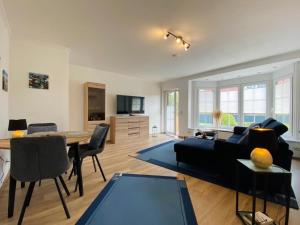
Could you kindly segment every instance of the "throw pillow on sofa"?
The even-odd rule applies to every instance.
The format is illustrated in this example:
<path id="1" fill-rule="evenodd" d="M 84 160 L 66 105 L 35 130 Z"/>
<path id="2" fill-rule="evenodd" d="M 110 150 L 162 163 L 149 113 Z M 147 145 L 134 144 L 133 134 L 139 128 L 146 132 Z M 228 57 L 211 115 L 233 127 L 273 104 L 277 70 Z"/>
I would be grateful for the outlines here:
<path id="1" fill-rule="evenodd" d="M 266 126 L 267 126 L 273 122 L 276 121 L 276 120 L 270 117 L 270 118 L 267 119 L 263 121 L 260 125 L 262 128 L 266 128 Z"/>
<path id="2" fill-rule="evenodd" d="M 288 127 L 280 122 L 276 120 L 274 120 L 274 121 L 268 124 L 265 128 L 273 129 L 275 132 L 277 136 L 278 137 L 279 137 L 288 131 Z"/>

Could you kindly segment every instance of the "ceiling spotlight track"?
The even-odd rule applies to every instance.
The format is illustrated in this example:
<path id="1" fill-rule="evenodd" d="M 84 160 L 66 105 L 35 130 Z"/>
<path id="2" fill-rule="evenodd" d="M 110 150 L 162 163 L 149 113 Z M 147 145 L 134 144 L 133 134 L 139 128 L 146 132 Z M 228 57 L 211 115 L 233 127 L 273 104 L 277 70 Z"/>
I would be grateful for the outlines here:
<path id="1" fill-rule="evenodd" d="M 168 39 L 170 36 L 174 38 L 175 38 L 176 42 L 176 43 L 181 44 L 182 44 L 185 50 L 185 51 L 189 51 L 187 50 L 190 48 L 191 44 L 190 44 L 184 40 L 182 36 L 178 36 L 173 33 L 168 31 L 164 36 L 164 39 Z"/>

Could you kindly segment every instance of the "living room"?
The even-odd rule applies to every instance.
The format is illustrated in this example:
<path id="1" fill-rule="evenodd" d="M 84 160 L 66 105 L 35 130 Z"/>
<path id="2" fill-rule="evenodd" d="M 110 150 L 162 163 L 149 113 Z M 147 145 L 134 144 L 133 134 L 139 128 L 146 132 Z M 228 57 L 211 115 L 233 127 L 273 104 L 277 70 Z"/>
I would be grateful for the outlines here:
<path id="1" fill-rule="evenodd" d="M 0 65 L 1 77 L 0 104 L 0 224 L 172 224 L 250 224 L 262 215 L 269 217 L 273 222 L 264 224 L 298 224 L 300 217 L 298 208 L 300 167 L 300 76 L 300 33 L 298 29 L 300 18 L 298 11 L 300 4 L 296 0 L 243 2 L 231 0 L 226 3 L 206 0 L 185 2 L 179 1 L 77 1 L 0 0 Z M 35 161 L 37 145 L 43 143 L 41 150 L 49 151 L 49 155 L 38 154 L 41 159 Z M 251 176 L 261 175 L 257 180 L 257 190 L 253 191 Z M 261 174 L 275 173 L 267 179 Z M 57 154 L 67 156 L 66 163 Z M 263 196 L 264 182 L 269 183 Z M 63 169 L 54 176 L 54 170 Z M 241 178 L 234 179 L 238 171 Z M 247 216 L 241 209 L 250 211 Z M 20 155 L 23 150 L 31 153 Z M 253 202 L 258 204 L 253 210 Z"/>

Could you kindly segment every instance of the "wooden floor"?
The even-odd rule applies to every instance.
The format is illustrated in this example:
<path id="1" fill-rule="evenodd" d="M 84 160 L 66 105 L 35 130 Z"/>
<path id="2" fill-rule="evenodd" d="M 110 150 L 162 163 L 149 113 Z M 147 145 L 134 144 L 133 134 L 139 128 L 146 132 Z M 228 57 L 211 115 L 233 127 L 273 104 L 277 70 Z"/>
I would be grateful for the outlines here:
<path id="1" fill-rule="evenodd" d="M 144 142 L 125 144 L 120 145 L 107 144 L 105 151 L 101 155 L 100 159 L 103 168 L 108 179 L 112 177 L 115 172 L 176 176 L 181 179 L 185 179 L 190 193 L 197 220 L 199 225 L 241 225 L 240 221 L 235 215 L 235 192 L 231 190 L 185 175 L 177 173 L 161 167 L 141 161 L 129 156 L 146 147 L 151 146 L 169 139 L 167 136 L 161 135 L 162 136 L 151 138 Z M 48 225 L 53 224 L 57 225 L 68 224 L 75 224 L 80 217 L 106 184 L 102 179 L 99 171 L 95 173 L 93 167 L 92 160 L 88 159 L 83 163 L 84 185 L 85 195 L 82 197 L 78 197 L 78 193 L 71 193 L 71 196 L 65 198 L 71 214 L 71 219 L 66 219 L 60 200 L 53 181 L 43 181 L 42 186 L 35 188 L 30 206 L 26 212 L 23 223 L 25 225 Z M 7 215 L 8 184 L 6 182 L 0 193 L 0 225 L 12 225 L 17 223 L 21 205 L 24 199 L 26 189 L 20 189 L 20 185 L 18 185 L 16 196 L 15 216 L 8 220 Z M 299 201 L 300 198 L 300 162 L 293 160 L 293 186 Z M 284 215 L 283 207 L 269 203 L 269 214 L 278 220 Z M 291 210 L 290 217 L 290 225 L 300 225 L 300 211 L 295 210 Z M 251 209 L 251 200 L 249 196 L 242 195 L 240 206 L 246 209 Z M 69 189 L 73 191 L 75 178 L 67 182 Z M 284 224 L 282 220 L 280 224 Z M 261 207 L 261 201 L 259 203 Z"/>

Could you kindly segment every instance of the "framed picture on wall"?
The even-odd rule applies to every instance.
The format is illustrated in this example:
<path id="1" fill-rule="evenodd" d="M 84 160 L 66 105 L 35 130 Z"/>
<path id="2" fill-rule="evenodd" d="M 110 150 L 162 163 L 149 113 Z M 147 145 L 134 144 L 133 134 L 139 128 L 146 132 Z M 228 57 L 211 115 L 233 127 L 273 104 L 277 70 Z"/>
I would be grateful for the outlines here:
<path id="1" fill-rule="evenodd" d="M 2 90 L 3 90 L 7 92 L 8 90 L 8 72 L 7 74 L 6 70 L 3 69 L 2 72 Z"/>
<path id="2" fill-rule="evenodd" d="M 35 73 L 31 73 L 30 71 L 29 76 L 29 88 L 38 89 L 49 89 L 49 75 Z"/>

